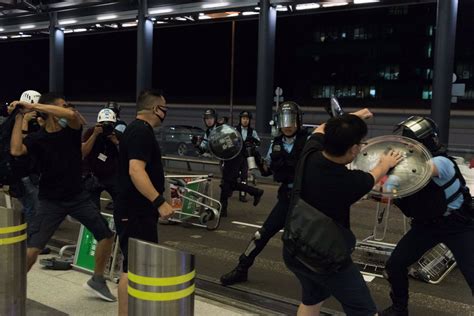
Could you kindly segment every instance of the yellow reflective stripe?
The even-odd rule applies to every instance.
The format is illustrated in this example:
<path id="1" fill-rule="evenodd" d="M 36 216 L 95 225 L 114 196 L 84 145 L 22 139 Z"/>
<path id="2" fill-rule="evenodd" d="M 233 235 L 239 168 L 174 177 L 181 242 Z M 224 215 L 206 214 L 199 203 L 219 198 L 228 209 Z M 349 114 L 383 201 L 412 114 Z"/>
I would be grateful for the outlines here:
<path id="1" fill-rule="evenodd" d="M 7 245 L 17 243 L 26 240 L 27 236 L 28 235 L 24 234 L 18 236 L 6 238 L 0 238 L 0 246 L 3 245 Z"/>
<path id="2" fill-rule="evenodd" d="M 25 222 L 24 224 L 23 224 L 16 226 L 12 226 L 8 227 L 0 228 L 0 234 L 5 234 L 9 233 L 16 232 L 26 229 L 27 225 Z"/>
<path id="3" fill-rule="evenodd" d="M 195 275 L 195 269 L 189 273 L 184 275 L 172 277 L 160 277 L 162 278 L 151 277 L 139 276 L 129 271 L 128 272 L 128 279 L 133 282 L 138 284 L 152 286 L 170 286 L 182 284 L 194 279 Z"/>
<path id="4" fill-rule="evenodd" d="M 129 295 L 142 300 L 155 301 L 169 301 L 178 300 L 186 297 L 194 293 L 195 287 L 194 284 L 189 287 L 185 289 L 179 291 L 169 292 L 163 292 L 159 293 L 142 291 L 135 289 L 128 285 L 128 293 Z"/>

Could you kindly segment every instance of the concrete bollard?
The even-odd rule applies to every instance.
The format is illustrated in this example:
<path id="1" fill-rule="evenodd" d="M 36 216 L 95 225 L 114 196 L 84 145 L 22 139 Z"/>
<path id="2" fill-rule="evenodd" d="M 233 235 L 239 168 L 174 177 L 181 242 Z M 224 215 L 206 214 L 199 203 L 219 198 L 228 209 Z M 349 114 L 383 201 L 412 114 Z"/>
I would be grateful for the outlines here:
<path id="1" fill-rule="evenodd" d="M 8 208 L 0 207 L 0 302 L 0 315 L 5 316 L 22 316 L 26 315 L 26 243 L 27 236 L 26 231 L 26 224 L 24 221 L 23 213 L 19 210 Z"/>
<path id="2" fill-rule="evenodd" d="M 129 316 L 156 315 L 194 315 L 195 269 L 195 256 L 187 253 L 153 243 L 130 238 L 129 242 L 128 275 L 128 304 Z"/>

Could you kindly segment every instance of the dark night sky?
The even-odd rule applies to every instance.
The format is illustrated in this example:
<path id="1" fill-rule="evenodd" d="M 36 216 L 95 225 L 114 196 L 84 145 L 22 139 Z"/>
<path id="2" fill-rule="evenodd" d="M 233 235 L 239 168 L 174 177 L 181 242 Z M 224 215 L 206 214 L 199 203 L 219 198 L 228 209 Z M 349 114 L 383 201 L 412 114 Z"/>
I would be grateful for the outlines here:
<path id="1" fill-rule="evenodd" d="M 154 29 L 153 66 L 153 86 L 163 88 L 170 102 L 209 103 L 228 104 L 230 85 L 231 28 L 229 20 L 224 22 L 174 27 L 163 27 Z M 117 32 L 74 35 L 66 34 L 65 47 L 65 96 L 71 100 L 106 100 L 133 101 L 135 97 L 136 57 L 136 29 Z M 275 84 L 284 87 L 287 97 L 294 99 L 310 99 L 311 81 L 324 81 L 328 74 L 318 67 L 311 54 L 314 30 L 318 25 L 384 23 L 383 19 L 374 22 L 373 18 L 378 12 L 366 12 L 362 10 L 333 14 L 293 16 L 278 19 L 275 66 Z M 33 89 L 43 92 L 48 90 L 48 38 L 33 40 L 0 42 L 0 66 L 2 78 L 0 88 L 0 99 L 9 100 L 16 98 L 26 89 Z M 237 21 L 236 30 L 234 104 L 252 104 L 255 100 L 256 88 L 258 20 Z M 368 78 L 356 76 L 362 72 L 357 69 L 359 62 L 355 60 L 347 65 L 347 55 L 357 54 L 346 50 L 341 55 L 340 63 L 334 63 L 333 67 L 340 73 L 346 74 L 349 81 L 363 81 Z M 474 47 L 471 32 L 465 32 L 464 25 L 471 24 L 470 19 L 461 14 L 458 20 L 458 30 L 462 37 L 458 36 L 457 47 Z M 406 59 L 411 53 L 409 44 L 390 43 L 400 51 L 398 59 Z M 425 13 L 426 20 L 434 20 L 436 11 L 433 6 Z M 425 27 L 420 20 L 413 20 L 410 25 L 414 30 Z M 363 55 L 364 62 L 368 65 L 372 61 Z"/>

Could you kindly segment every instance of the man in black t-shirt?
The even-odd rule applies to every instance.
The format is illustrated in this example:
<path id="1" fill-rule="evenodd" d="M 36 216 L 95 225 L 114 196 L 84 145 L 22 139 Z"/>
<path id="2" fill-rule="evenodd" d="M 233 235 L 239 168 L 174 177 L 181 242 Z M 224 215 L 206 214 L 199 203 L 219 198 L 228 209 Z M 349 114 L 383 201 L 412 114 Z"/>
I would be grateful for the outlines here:
<path id="1" fill-rule="evenodd" d="M 121 249 L 124 257 L 123 268 L 123 273 L 120 279 L 118 291 L 119 303 L 119 315 L 127 315 L 128 309 L 128 295 L 127 291 L 128 281 L 128 239 L 133 238 L 158 243 L 158 237 L 157 226 L 159 217 L 167 218 L 173 214 L 173 210 L 163 197 L 164 189 L 164 173 L 161 158 L 161 151 L 154 134 L 153 128 L 159 126 L 164 121 L 167 111 L 166 102 L 160 91 L 154 90 L 146 90 L 141 92 L 137 100 L 137 115 L 135 120 L 128 125 L 120 141 L 119 166 L 119 192 L 114 213 L 114 219 L 119 237 Z"/>
<path id="2" fill-rule="evenodd" d="M 371 118 L 373 113 L 365 109 L 351 114 L 347 114 L 334 118 L 316 128 L 313 135 L 308 139 L 302 155 L 309 154 L 304 166 L 298 166 L 297 170 L 303 167 L 305 169 L 297 171 L 297 175 L 302 174 L 301 198 L 306 202 L 346 228 L 350 229 L 350 206 L 368 193 L 371 189 L 388 171 L 402 160 L 401 153 L 391 151 L 381 157 L 379 162 L 369 173 L 358 170 L 348 170 L 345 165 L 351 163 L 359 153 L 361 149 L 362 139 L 367 135 L 367 126 L 361 118 Z M 285 264 L 298 278 L 302 287 L 302 302 L 299 307 L 298 314 L 319 314 L 323 301 L 332 295 L 342 304 L 344 311 L 347 315 L 375 315 L 377 311 L 366 284 L 355 264 L 351 261 L 340 271 L 329 274 L 319 274 L 305 266 L 285 248 L 283 254 Z"/>
<path id="3" fill-rule="evenodd" d="M 97 124 L 90 128 L 84 133 L 82 146 L 84 182 L 85 188 L 89 193 L 92 200 L 100 211 L 100 201 L 101 193 L 106 190 L 110 195 L 113 201 L 116 200 L 118 192 L 118 178 L 119 150 L 118 152 L 119 141 L 115 132 L 114 128 L 117 121 L 115 113 L 112 109 L 103 109 L 98 113 Z"/>
<path id="4" fill-rule="evenodd" d="M 92 232 L 98 243 L 96 249 L 94 275 L 84 286 L 98 296 L 107 301 L 117 300 L 110 292 L 103 276 L 106 264 L 110 256 L 114 235 L 108 227 L 107 223 L 90 200 L 89 195 L 82 190 L 81 173 L 81 137 L 83 121 L 82 117 L 77 111 L 70 109 L 62 96 L 49 93 L 41 96 L 38 103 L 30 103 L 17 101 L 13 102 L 13 106 L 21 106 L 22 110 L 16 115 L 11 140 L 11 155 L 16 156 L 22 156 L 28 154 L 38 160 L 40 177 L 39 186 L 39 204 L 35 216 L 31 223 L 27 252 L 28 271 L 36 261 L 38 255 L 67 215 L 71 216 L 76 219 Z M 24 140 L 22 134 L 23 112 L 36 111 L 46 116 L 45 126 L 39 131 L 29 135 Z"/>

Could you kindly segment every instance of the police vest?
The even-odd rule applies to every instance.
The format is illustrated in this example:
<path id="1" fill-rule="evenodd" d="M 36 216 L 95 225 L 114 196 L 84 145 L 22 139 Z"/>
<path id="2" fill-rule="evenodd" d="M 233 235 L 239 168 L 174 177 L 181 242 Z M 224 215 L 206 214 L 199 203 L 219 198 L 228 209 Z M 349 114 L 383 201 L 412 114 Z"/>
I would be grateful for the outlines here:
<path id="1" fill-rule="evenodd" d="M 421 220 L 431 219 L 443 216 L 446 212 L 449 204 L 456 199 L 462 194 L 464 199 L 463 207 L 470 205 L 471 201 L 471 197 L 464 178 L 461 173 L 455 161 L 451 157 L 447 157 L 453 162 L 455 170 L 455 176 L 442 186 L 437 185 L 432 179 L 422 190 L 401 199 L 397 199 L 393 202 L 402 211 L 405 216 Z M 450 196 L 446 197 L 445 190 L 453 184 L 458 178 L 460 182 L 460 186 L 458 190 Z"/>
<path id="2" fill-rule="evenodd" d="M 270 167 L 273 173 L 274 179 L 276 182 L 287 183 L 293 183 L 297 163 L 306 142 L 308 135 L 306 131 L 298 131 L 295 136 L 296 138 L 292 149 L 290 153 L 286 152 L 284 148 L 283 135 L 278 136 L 274 138 L 272 146 L 272 150 L 270 155 L 271 159 L 271 163 Z"/>

